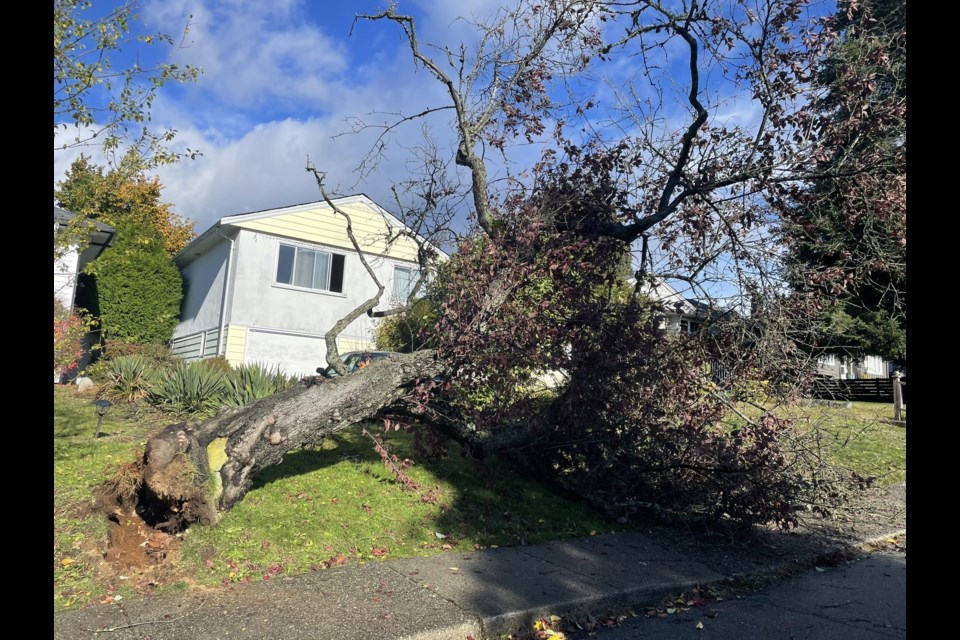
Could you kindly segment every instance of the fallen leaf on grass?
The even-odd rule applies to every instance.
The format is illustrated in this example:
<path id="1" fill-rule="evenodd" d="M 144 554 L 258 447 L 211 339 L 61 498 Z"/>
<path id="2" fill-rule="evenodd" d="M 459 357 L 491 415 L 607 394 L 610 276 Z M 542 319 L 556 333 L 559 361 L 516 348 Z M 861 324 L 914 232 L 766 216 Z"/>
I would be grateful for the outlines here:
<path id="1" fill-rule="evenodd" d="M 327 567 L 341 565 L 348 563 L 348 558 L 341 553 L 340 553 L 321 563 Z"/>

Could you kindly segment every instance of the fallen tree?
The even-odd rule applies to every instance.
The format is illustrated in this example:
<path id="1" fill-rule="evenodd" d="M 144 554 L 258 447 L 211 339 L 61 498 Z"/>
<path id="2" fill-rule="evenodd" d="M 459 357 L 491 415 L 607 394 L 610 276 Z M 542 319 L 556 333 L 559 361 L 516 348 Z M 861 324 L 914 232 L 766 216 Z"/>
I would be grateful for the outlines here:
<path id="1" fill-rule="evenodd" d="M 434 351 L 417 352 L 332 381 L 304 385 L 244 408 L 226 411 L 205 422 L 173 425 L 147 442 L 136 506 L 147 522 L 170 529 L 215 521 L 244 496 L 256 472 L 280 461 L 287 452 L 372 417 L 434 423 L 480 452 L 513 446 L 525 460 L 620 518 L 644 509 L 703 518 L 792 525 L 797 510 L 812 503 L 808 493 L 825 489 L 818 477 L 803 474 L 802 456 L 783 448 L 791 426 L 759 405 L 751 416 L 737 407 L 764 394 L 777 400 L 794 395 L 811 369 L 796 346 L 811 332 L 803 302 L 782 296 L 766 198 L 793 182 L 826 179 L 831 169 L 818 164 L 822 142 L 802 94 L 830 42 L 830 29 L 818 32 L 802 19 L 802 0 L 767 2 L 762 16 L 743 3 L 554 1 L 521 5 L 483 27 L 475 54 L 439 48 L 437 60 L 425 54 L 412 18 L 390 9 L 361 19 L 395 23 L 404 31 L 415 63 L 442 86 L 449 103 L 383 127 L 383 136 L 407 121 L 430 114 L 451 113 L 456 140 L 454 164 L 470 175 L 466 194 L 450 187 L 443 171 L 429 171 L 414 187 L 422 206 L 403 211 L 425 221 L 443 196 L 471 201 L 477 224 L 430 288 L 439 310 Z M 683 68 L 649 64 L 642 73 L 658 97 L 621 105 L 632 131 L 613 141 L 598 136 L 575 142 L 565 136 L 563 118 L 586 118 L 584 107 L 553 103 L 550 79 L 575 77 L 614 52 L 644 57 L 669 49 L 685 53 Z M 734 301 L 697 305 L 699 329 L 669 334 L 664 319 L 687 302 L 650 299 L 654 276 L 684 279 L 697 294 L 719 279 L 735 288 Z M 524 181 L 514 180 L 503 194 L 491 194 L 487 149 L 506 151 L 506 141 L 543 136 L 552 121 L 554 142 Z M 746 84 L 762 115 L 746 123 L 719 118 L 724 97 L 707 80 L 720 77 Z M 426 408 L 434 376 L 442 372 L 457 388 L 455 420 L 436 419 Z M 354 317 L 373 314 L 385 289 L 363 259 L 378 291 L 327 334 L 327 361 L 341 371 L 335 338 Z M 543 371 L 565 371 L 569 381 L 547 401 L 517 392 Z M 326 201 L 341 215 L 362 260 L 363 250 L 323 186 L 322 172 L 308 164 Z M 596 27 L 607 20 L 626 27 L 612 42 Z M 422 268 L 429 263 L 429 234 L 417 234 Z M 685 80 L 685 90 L 666 97 L 662 84 Z M 678 96 L 677 113 L 663 114 L 663 98 Z M 447 167 L 434 146 L 425 166 Z M 624 262 L 635 270 L 629 287 L 623 278 Z M 643 244 L 640 261 L 629 259 L 638 241 Z M 742 55 L 731 62 L 724 53 L 738 47 Z"/>
<path id="2" fill-rule="evenodd" d="M 429 380 L 443 368 L 433 351 L 422 351 L 378 362 L 355 374 L 332 379 L 308 378 L 295 387 L 247 406 L 224 410 L 204 422 L 184 422 L 169 426 L 148 440 L 143 458 L 142 483 L 138 490 L 136 508 L 146 522 L 159 528 L 179 531 L 193 523 L 213 524 L 245 495 L 258 471 L 281 462 L 288 452 L 317 442 L 361 421 L 367 420 L 408 393 L 418 381 Z"/>

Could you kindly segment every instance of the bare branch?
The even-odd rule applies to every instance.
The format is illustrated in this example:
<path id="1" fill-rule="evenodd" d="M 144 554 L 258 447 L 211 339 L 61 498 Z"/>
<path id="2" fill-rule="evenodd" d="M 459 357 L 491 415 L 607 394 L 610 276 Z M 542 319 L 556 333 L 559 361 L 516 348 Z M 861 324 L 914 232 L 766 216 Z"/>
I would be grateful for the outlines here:
<path id="1" fill-rule="evenodd" d="M 350 312 L 338 320 L 326 333 L 324 337 L 326 346 L 326 362 L 331 366 L 341 375 L 345 375 L 347 371 L 339 355 L 337 340 L 339 334 L 355 320 L 374 308 L 378 304 L 385 290 L 376 273 L 367 261 L 364 250 L 360 246 L 354 234 L 350 215 L 343 210 L 331 199 L 324 186 L 325 174 L 317 169 L 315 165 L 308 160 L 306 170 L 313 174 L 324 201 L 330 206 L 334 213 L 343 217 L 346 221 L 346 232 L 363 266 L 377 288 L 377 294 L 364 301 Z"/>

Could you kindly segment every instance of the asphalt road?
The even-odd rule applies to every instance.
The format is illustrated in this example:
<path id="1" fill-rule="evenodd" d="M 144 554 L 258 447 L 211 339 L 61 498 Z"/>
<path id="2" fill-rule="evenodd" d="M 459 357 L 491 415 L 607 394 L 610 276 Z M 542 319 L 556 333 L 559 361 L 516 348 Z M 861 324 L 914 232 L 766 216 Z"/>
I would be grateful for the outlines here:
<path id="1" fill-rule="evenodd" d="M 752 594 L 696 607 L 664 617 L 644 617 L 628 618 L 618 627 L 572 636 L 578 640 L 589 637 L 598 640 L 668 639 L 727 640 L 869 640 L 886 640 L 906 637 L 906 550 L 877 552 L 847 565 L 821 568 L 796 576 Z"/>

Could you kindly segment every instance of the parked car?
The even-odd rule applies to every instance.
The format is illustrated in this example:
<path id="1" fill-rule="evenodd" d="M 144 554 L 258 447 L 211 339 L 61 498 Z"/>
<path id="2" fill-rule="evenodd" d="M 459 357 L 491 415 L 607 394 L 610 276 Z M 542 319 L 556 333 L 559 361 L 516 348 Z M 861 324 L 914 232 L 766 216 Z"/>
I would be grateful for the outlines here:
<path id="1" fill-rule="evenodd" d="M 400 354 L 396 352 L 380 351 L 354 351 L 340 355 L 348 373 L 356 371 L 365 367 L 374 361 L 386 359 Z M 330 379 L 339 375 L 331 365 L 327 367 L 317 367 L 316 372 Z"/>

